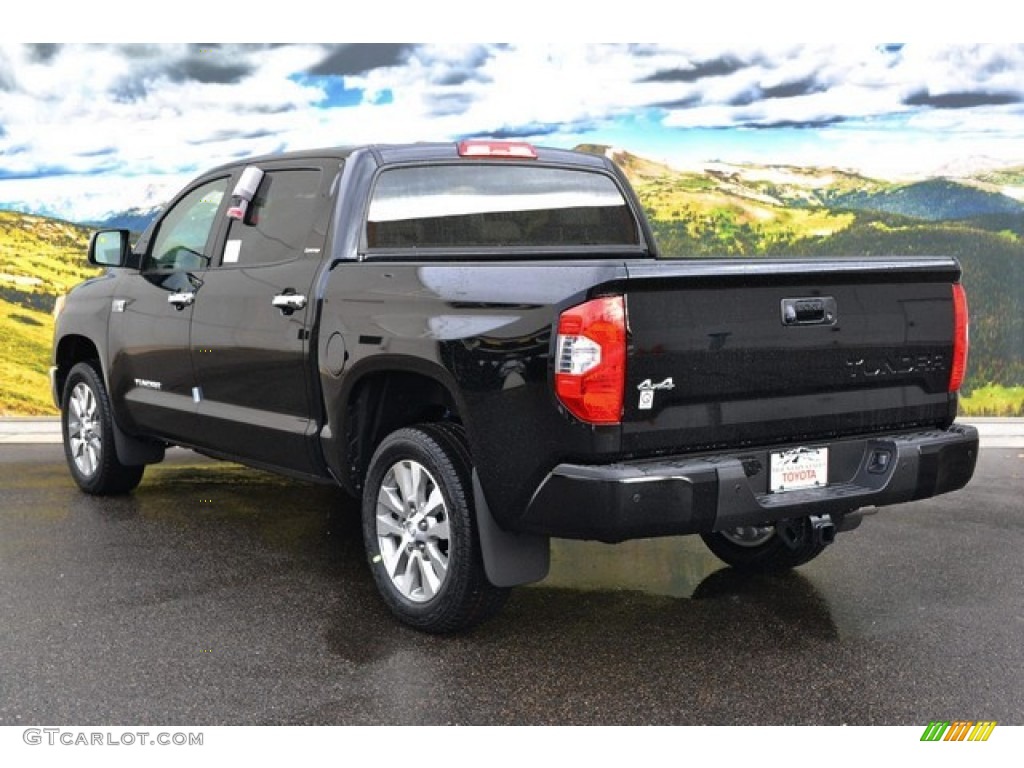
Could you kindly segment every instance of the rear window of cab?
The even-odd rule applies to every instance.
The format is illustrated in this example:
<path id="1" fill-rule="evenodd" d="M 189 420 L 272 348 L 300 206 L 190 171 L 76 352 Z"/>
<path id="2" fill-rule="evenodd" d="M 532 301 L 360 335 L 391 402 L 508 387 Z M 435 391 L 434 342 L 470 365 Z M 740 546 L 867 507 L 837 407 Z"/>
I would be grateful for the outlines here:
<path id="1" fill-rule="evenodd" d="M 530 248 L 588 246 L 637 246 L 641 242 L 636 220 L 619 186 L 612 177 L 598 172 L 532 165 L 472 164 L 413 166 L 386 169 L 379 175 L 371 198 L 366 233 L 369 250 L 526 247 Z"/>

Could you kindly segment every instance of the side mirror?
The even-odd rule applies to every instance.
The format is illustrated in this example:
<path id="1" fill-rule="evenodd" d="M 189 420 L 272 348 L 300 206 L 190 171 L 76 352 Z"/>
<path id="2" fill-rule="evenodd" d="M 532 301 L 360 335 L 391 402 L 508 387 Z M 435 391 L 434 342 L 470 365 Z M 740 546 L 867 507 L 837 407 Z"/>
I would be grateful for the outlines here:
<path id="1" fill-rule="evenodd" d="M 130 231 L 125 229 L 118 230 L 104 230 L 93 233 L 90 239 L 88 254 L 88 260 L 90 264 L 103 267 L 122 267 L 127 265 L 130 254 Z"/>

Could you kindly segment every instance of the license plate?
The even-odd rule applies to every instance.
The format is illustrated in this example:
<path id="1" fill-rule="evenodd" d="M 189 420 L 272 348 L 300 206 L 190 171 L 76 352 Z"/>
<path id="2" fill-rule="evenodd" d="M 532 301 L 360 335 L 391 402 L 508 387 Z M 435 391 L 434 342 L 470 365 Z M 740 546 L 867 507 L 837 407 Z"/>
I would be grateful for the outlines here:
<path id="1" fill-rule="evenodd" d="M 823 486 L 827 485 L 828 463 L 828 448 L 800 448 L 771 454 L 770 469 L 770 491 L 775 493 Z"/>

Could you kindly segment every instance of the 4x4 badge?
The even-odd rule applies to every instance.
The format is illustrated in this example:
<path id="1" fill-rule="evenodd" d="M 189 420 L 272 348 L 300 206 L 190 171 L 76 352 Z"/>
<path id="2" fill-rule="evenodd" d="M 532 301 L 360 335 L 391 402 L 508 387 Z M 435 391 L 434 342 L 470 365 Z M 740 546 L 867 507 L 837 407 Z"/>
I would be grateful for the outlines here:
<path id="1" fill-rule="evenodd" d="M 654 402 L 654 395 L 656 390 L 669 390 L 674 389 L 675 385 L 672 377 L 668 377 L 658 383 L 653 383 L 651 379 L 647 379 L 638 385 L 638 389 L 640 393 L 638 408 L 644 410 L 652 409 Z"/>

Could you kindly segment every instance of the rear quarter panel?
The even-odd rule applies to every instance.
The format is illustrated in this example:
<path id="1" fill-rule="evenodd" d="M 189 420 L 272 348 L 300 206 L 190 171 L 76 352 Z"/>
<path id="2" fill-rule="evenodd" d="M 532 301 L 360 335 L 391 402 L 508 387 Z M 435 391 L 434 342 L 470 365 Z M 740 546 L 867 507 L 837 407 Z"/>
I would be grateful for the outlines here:
<path id="1" fill-rule="evenodd" d="M 618 449 L 619 427 L 592 427 L 565 416 L 553 393 L 549 373 L 553 325 L 561 309 L 584 300 L 601 285 L 625 277 L 623 262 L 610 260 L 589 262 L 521 263 L 472 261 L 452 263 L 343 262 L 332 270 L 323 305 L 319 355 L 327 414 L 326 456 L 334 474 L 345 479 L 350 472 L 344 465 L 345 402 L 363 377 L 382 370 L 402 370 L 422 374 L 442 383 L 454 396 L 489 503 L 496 517 L 507 523 L 522 509 L 546 473 L 558 462 Z M 326 368 L 328 338 L 335 328 L 341 335 L 349 357 L 340 376 Z"/>

